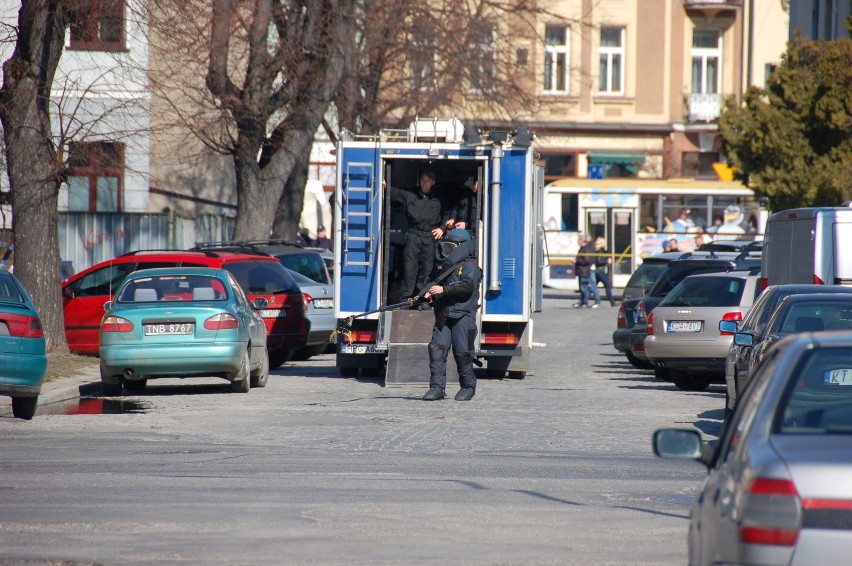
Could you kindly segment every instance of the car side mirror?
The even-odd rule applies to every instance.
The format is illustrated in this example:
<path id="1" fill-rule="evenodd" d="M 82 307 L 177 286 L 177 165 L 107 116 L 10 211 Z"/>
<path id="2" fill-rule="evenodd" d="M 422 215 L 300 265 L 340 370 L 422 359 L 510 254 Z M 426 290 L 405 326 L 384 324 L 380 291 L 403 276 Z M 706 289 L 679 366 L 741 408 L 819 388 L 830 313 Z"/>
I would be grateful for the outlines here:
<path id="1" fill-rule="evenodd" d="M 703 449 L 700 435 L 697 431 L 689 429 L 680 429 L 671 428 L 656 430 L 653 436 L 653 448 L 656 455 L 665 458 L 672 458 L 700 460 L 703 454 Z"/>
<path id="2" fill-rule="evenodd" d="M 738 332 L 734 334 L 734 344 L 739 346 L 752 347 L 754 344 L 754 337 L 751 333 Z"/>
<path id="3" fill-rule="evenodd" d="M 252 302 L 252 304 L 255 309 L 262 310 L 267 308 L 269 304 L 268 298 L 261 297 L 256 297 Z"/>
<path id="4" fill-rule="evenodd" d="M 738 329 L 738 325 L 736 321 L 726 320 L 721 320 L 719 323 L 719 328 L 720 332 L 727 333 L 732 333 L 730 334 L 736 333 Z"/>

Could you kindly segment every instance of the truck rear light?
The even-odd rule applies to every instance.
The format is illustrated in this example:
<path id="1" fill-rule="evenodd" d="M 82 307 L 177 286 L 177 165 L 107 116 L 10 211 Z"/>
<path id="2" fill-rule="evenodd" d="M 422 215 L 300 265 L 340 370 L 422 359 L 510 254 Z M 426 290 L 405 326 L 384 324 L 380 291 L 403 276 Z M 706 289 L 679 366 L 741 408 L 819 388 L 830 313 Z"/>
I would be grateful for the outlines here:
<path id="1" fill-rule="evenodd" d="M 520 335 L 516 333 L 492 333 L 483 333 L 482 338 L 482 344 L 489 345 L 509 345 L 516 346 L 520 341 Z"/>
<path id="2" fill-rule="evenodd" d="M 41 323 L 38 317 L 29 315 L 21 315 L 8 313 L 1 316 L 0 323 L 4 323 L 7 326 L 9 335 L 14 337 L 33 338 L 39 338 L 43 337 L 43 331 Z"/>
<path id="3" fill-rule="evenodd" d="M 734 321 L 741 322 L 743 319 L 742 312 L 730 312 L 726 313 L 722 316 L 722 320 L 729 321 Z M 721 331 L 720 334 L 722 336 L 731 336 L 734 334 L 731 332 L 727 332 Z"/>
<path id="4" fill-rule="evenodd" d="M 623 303 L 618 310 L 617 319 L 617 328 L 627 328 L 626 312 Z"/>
<path id="5" fill-rule="evenodd" d="M 371 343 L 371 344 L 376 342 L 377 334 L 377 330 L 351 330 L 348 334 L 348 342 L 353 343 Z"/>
<path id="6" fill-rule="evenodd" d="M 102 323 L 102 332 L 108 332 L 125 333 L 133 331 L 134 327 L 132 322 L 124 318 L 116 316 L 107 316 Z"/>
<path id="7" fill-rule="evenodd" d="M 819 285 L 823 285 L 824 283 L 821 278 L 814 274 L 813 277 L 813 283 Z"/>
<path id="8" fill-rule="evenodd" d="M 234 329 L 239 327 L 239 322 L 236 317 L 228 313 L 221 313 L 210 317 L 204 321 L 203 325 L 206 330 L 219 330 Z"/>
<path id="9" fill-rule="evenodd" d="M 646 333 L 649 337 L 654 335 L 653 322 L 654 317 L 653 312 L 652 312 L 647 315 L 647 322 Z"/>
<path id="10" fill-rule="evenodd" d="M 780 546 L 794 546 L 797 541 L 802 519 L 802 506 L 796 489 L 791 479 L 757 478 L 750 485 L 744 505 L 739 530 L 740 541 L 747 543 Z"/>

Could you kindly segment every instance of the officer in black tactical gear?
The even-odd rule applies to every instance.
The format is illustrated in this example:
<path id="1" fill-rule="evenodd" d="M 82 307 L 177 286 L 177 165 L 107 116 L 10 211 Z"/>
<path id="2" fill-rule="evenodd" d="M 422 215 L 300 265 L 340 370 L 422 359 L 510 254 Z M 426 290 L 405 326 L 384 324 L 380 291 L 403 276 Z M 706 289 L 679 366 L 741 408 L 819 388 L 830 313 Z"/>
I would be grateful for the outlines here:
<path id="1" fill-rule="evenodd" d="M 442 203 L 433 191 L 436 181 L 435 171 L 427 169 L 421 172 L 418 192 L 401 190 L 395 187 L 390 187 L 391 202 L 403 206 L 407 217 L 408 226 L 403 254 L 403 274 L 399 297 L 406 299 L 414 295 L 417 283 L 425 281 L 432 270 L 434 263 L 434 241 L 441 239 L 444 234 L 441 224 Z"/>
<path id="2" fill-rule="evenodd" d="M 467 230 L 471 232 L 473 238 L 476 238 L 478 225 L 478 200 L 477 196 L 479 180 L 475 177 L 469 177 L 461 187 L 453 207 L 444 215 L 449 217 L 445 224 L 450 228 L 458 228 Z"/>
<path id="3" fill-rule="evenodd" d="M 446 361 L 451 346 L 459 374 L 460 389 L 454 399 L 467 402 L 475 395 L 476 381 L 473 368 L 475 338 L 477 333 L 475 314 L 478 308 L 479 290 L 482 272 L 475 258 L 476 251 L 475 242 L 468 231 L 454 228 L 436 246 L 436 266 L 429 281 L 435 282 L 447 270 L 453 271 L 438 283 L 429 285 L 424 297 L 431 302 L 434 311 L 435 321 L 428 349 L 430 362 L 430 388 L 422 399 L 429 401 L 443 399 L 446 395 Z"/>

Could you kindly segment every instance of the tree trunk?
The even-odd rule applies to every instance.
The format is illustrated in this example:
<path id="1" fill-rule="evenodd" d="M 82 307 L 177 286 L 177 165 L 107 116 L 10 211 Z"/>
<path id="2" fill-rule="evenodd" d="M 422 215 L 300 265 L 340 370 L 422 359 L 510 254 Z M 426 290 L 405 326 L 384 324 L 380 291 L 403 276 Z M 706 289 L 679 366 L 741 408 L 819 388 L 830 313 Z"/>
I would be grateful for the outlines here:
<path id="1" fill-rule="evenodd" d="M 0 117 L 4 130 L 7 166 L 14 214 L 13 222 L 15 237 L 15 273 L 30 294 L 42 318 L 48 352 L 68 352 L 64 332 L 63 312 L 60 281 L 60 263 L 57 226 L 58 193 L 63 168 L 61 160 L 53 141 L 49 114 L 50 92 L 54 74 L 63 48 L 66 24 L 62 2 L 41 2 L 24 0 L 19 16 L 19 33 L 14 54 L 3 66 L 3 85 L 0 91 Z"/>
<path id="2" fill-rule="evenodd" d="M 273 237 L 285 239 L 291 241 L 295 241 L 297 234 L 303 206 L 305 188 L 308 178 L 311 149 L 310 146 L 303 154 L 288 178 L 277 207 L 273 228 Z"/>

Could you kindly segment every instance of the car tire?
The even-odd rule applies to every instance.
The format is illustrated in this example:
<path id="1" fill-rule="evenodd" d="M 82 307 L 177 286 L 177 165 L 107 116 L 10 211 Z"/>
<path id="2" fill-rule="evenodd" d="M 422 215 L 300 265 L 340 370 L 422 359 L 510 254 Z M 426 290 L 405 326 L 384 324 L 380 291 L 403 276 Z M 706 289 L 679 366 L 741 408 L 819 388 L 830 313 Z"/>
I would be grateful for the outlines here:
<path id="1" fill-rule="evenodd" d="M 293 350 L 277 350 L 277 351 L 269 355 L 269 364 L 271 369 L 276 369 L 284 365 L 284 364 L 292 359 L 294 352 Z"/>
<path id="2" fill-rule="evenodd" d="M 123 383 L 125 389 L 129 392 L 135 393 L 139 393 L 145 391 L 147 384 L 147 379 L 142 379 L 138 380 L 124 380 Z"/>
<path id="3" fill-rule="evenodd" d="M 631 352 L 625 352 L 628 362 L 635 367 L 639 369 L 655 369 L 655 367 L 650 361 L 642 360 L 637 357 Z"/>
<path id="4" fill-rule="evenodd" d="M 666 368 L 656 367 L 655 366 L 654 371 L 655 378 L 665 381 L 671 381 L 670 369 Z"/>
<path id="5" fill-rule="evenodd" d="M 251 378 L 251 388 L 264 388 L 267 384 L 269 373 L 269 357 L 268 352 L 264 350 L 263 354 L 263 358 L 261 366 L 255 374 Z"/>
<path id="6" fill-rule="evenodd" d="M 31 420 L 35 413 L 38 401 L 38 396 L 34 396 L 32 397 L 12 397 L 12 409 L 14 417 L 26 420 Z"/>
<path id="7" fill-rule="evenodd" d="M 122 385 L 120 380 L 115 383 L 107 382 L 103 367 L 102 365 L 100 368 L 101 385 L 102 389 L 102 395 L 106 397 L 112 397 L 121 396 L 122 392 Z"/>
<path id="8" fill-rule="evenodd" d="M 508 371 L 508 379 L 522 380 L 526 378 L 527 372 L 525 371 L 515 370 L 512 370 Z"/>
<path id="9" fill-rule="evenodd" d="M 700 377 L 688 375 L 686 372 L 678 370 L 669 370 L 669 374 L 674 385 L 679 389 L 685 391 L 703 391 L 707 389 L 711 383 L 711 379 L 706 377 Z"/>
<path id="10" fill-rule="evenodd" d="M 231 391 L 237 393 L 249 393 L 251 385 L 250 366 L 250 359 L 247 349 L 243 355 L 240 370 L 235 380 L 231 381 Z"/>

